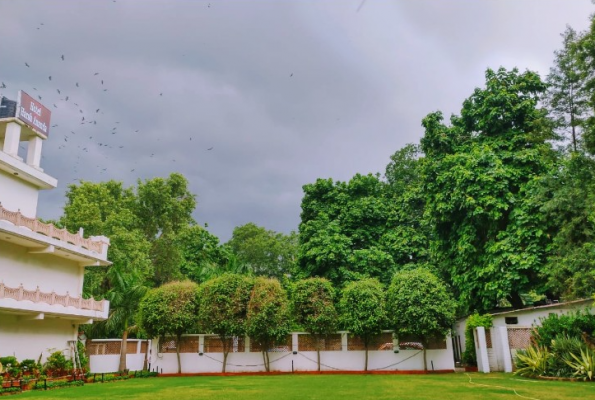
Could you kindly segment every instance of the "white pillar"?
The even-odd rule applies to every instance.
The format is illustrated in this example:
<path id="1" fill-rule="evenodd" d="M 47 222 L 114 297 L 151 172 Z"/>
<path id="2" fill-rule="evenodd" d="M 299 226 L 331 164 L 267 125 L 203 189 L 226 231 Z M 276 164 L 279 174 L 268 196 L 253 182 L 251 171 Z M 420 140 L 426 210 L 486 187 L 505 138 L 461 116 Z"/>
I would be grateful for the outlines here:
<path id="1" fill-rule="evenodd" d="M 506 327 L 497 327 L 499 333 L 500 339 L 501 357 L 503 361 L 504 367 L 504 372 L 512 372 L 512 362 L 511 353 L 509 345 L 508 335 L 508 331 Z"/>
<path id="2" fill-rule="evenodd" d="M 341 339 L 342 345 L 342 351 L 348 351 L 348 333 L 342 333 Z"/>
<path id="3" fill-rule="evenodd" d="M 198 349 L 200 354 L 203 354 L 204 352 L 204 335 L 200 335 L 199 338 L 199 349 Z"/>
<path id="4" fill-rule="evenodd" d="M 488 356 L 487 349 L 487 345 L 485 331 L 485 327 L 477 327 L 474 331 L 475 344 L 477 361 L 478 365 L 478 370 L 485 373 L 489 373 L 490 369 Z"/>
<path id="5" fill-rule="evenodd" d="M 39 169 L 40 165 L 42 145 L 42 140 L 39 136 L 34 136 L 29 140 L 28 145 L 27 158 L 26 163 L 29 165 Z"/>
<path id="6" fill-rule="evenodd" d="M 298 333 L 294 333 L 296 332 L 292 333 L 292 352 L 297 352 L 298 350 L 298 342 L 299 338 L 298 337 Z"/>
<path id="7" fill-rule="evenodd" d="M 8 154 L 18 159 L 18 150 L 20 141 L 21 131 L 21 126 L 14 122 L 9 122 L 6 126 L 5 134 L 4 145 L 3 151 Z"/>

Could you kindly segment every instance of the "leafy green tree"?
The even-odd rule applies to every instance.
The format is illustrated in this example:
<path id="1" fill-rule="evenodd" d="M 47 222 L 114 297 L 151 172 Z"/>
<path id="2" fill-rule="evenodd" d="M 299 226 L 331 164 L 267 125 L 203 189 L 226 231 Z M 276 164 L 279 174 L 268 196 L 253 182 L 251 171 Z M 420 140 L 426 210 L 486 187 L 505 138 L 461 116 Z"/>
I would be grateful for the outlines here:
<path id="1" fill-rule="evenodd" d="M 499 300 L 508 299 L 516 308 L 523 305 L 520 294 L 543 284 L 540 275 L 545 260 L 548 238 L 544 231 L 544 215 L 532 198 L 539 185 L 539 179 L 552 169 L 554 153 L 548 140 L 554 137 L 551 124 L 545 110 L 538 108 L 538 102 L 546 87 L 537 74 L 529 71 L 520 74 L 516 69 L 509 71 L 502 68 L 497 71 L 486 70 L 486 88 L 477 88 L 469 99 L 464 101 L 460 116 L 451 116 L 451 126 L 443 125 L 441 112 L 431 113 L 422 121 L 426 132 L 420 143 L 426 156 L 423 164 L 423 183 L 426 195 L 426 214 L 433 227 L 432 256 L 443 276 L 452 284 L 465 307 L 476 307 L 481 310 L 492 308 Z"/>
<path id="2" fill-rule="evenodd" d="M 305 185 L 302 205 L 301 222 L 299 228 L 299 270 L 297 277 L 302 278 L 316 276 L 327 278 L 337 286 L 364 277 L 377 277 L 385 281 L 389 280 L 395 268 L 395 262 L 391 254 L 391 245 L 394 241 L 389 237 L 394 226 L 386 223 L 394 221 L 389 219 L 391 204 L 387 195 L 386 184 L 380 180 L 378 176 L 357 174 L 347 183 L 338 181 L 319 179 L 313 184 Z"/>
<path id="3" fill-rule="evenodd" d="M 352 334 L 358 336 L 362 339 L 365 349 L 365 372 L 368 368 L 368 350 L 372 339 L 381 333 L 382 329 L 386 327 L 387 321 L 385 295 L 383 288 L 379 281 L 373 278 L 369 278 L 356 281 L 347 284 L 342 291 L 341 298 L 339 304 L 341 325 Z"/>
<path id="4" fill-rule="evenodd" d="M 256 276 L 263 276 L 281 279 L 292 274 L 295 268 L 297 257 L 297 235 L 293 232 L 289 235 L 267 230 L 252 223 L 249 223 L 242 226 L 236 227 L 233 232 L 232 237 L 226 244 L 236 256 L 238 263 L 243 265 L 245 269 Z"/>
<path id="5" fill-rule="evenodd" d="M 81 327 L 85 332 L 89 338 L 95 338 L 120 336 L 122 339 L 122 344 L 120 356 L 120 371 L 126 370 L 126 345 L 129 335 L 138 332 L 138 327 L 136 321 L 136 314 L 138 310 L 139 303 L 146 293 L 148 289 L 145 285 L 141 275 L 135 271 L 129 272 L 124 274 L 116 267 L 109 269 L 106 278 L 109 282 L 110 288 L 104 296 L 110 303 L 110 307 L 109 314 L 107 319 L 90 325 L 84 325 Z"/>
<path id="6" fill-rule="evenodd" d="M 270 373 L 270 361 L 268 351 L 272 347 L 277 343 L 283 340 L 289 332 L 289 315 L 287 293 L 282 287 L 278 280 L 269 278 L 259 277 L 255 279 L 248 306 L 248 310 L 246 324 L 246 332 L 250 338 L 261 346 L 266 371 Z"/>
<path id="7" fill-rule="evenodd" d="M 146 332 L 148 336 L 161 339 L 168 335 L 172 335 L 176 337 L 176 350 L 178 365 L 178 373 L 181 373 L 181 364 L 179 351 L 181 336 L 196 327 L 197 323 L 197 316 L 199 312 L 199 292 L 197 283 L 189 281 L 182 282 L 170 282 L 158 288 L 151 289 L 141 301 L 138 314 L 138 321 L 142 329 Z"/>
<path id="8" fill-rule="evenodd" d="M 225 274 L 219 277 L 209 280 L 202 284 L 198 318 L 200 326 L 205 327 L 210 332 L 218 335 L 222 342 L 223 350 L 223 361 L 222 372 L 225 373 L 227 360 L 230 349 L 231 339 L 235 336 L 244 336 L 246 332 L 246 323 L 248 311 L 248 303 L 250 299 L 253 280 L 245 276 L 233 274 Z"/>
<path id="9" fill-rule="evenodd" d="M 121 182 L 112 181 L 97 183 L 82 181 L 78 184 L 69 185 L 66 195 L 67 199 L 63 215 L 60 219 L 60 224 L 70 231 L 77 231 L 82 227 L 86 236 L 103 235 L 109 237 L 111 244 L 108 251 L 108 258 L 113 264 L 113 268 L 125 275 L 129 273 L 139 274 L 146 280 L 153 272 L 151 261 L 148 253 L 151 247 L 150 243 L 138 227 L 138 220 L 134 213 L 135 195 L 133 189 L 125 189 Z M 88 267 L 85 272 L 84 291 L 85 296 L 103 296 L 110 288 L 110 281 L 105 267 Z"/>
<path id="10" fill-rule="evenodd" d="M 590 109 L 588 95 L 585 86 L 585 78 L 578 54 L 579 50 L 580 35 L 569 26 L 562 35 L 563 39 L 563 48 L 555 52 L 555 58 L 554 65 L 546 79 L 549 86 L 546 101 L 551 112 L 555 118 L 559 128 L 564 132 L 570 130 L 572 150 L 578 151 L 579 131 L 589 114 Z"/>
<path id="11" fill-rule="evenodd" d="M 338 324 L 338 314 L 335 308 L 335 292 L 331 283 L 327 280 L 323 278 L 310 278 L 296 282 L 292 292 L 292 304 L 296 322 L 298 324 L 315 338 L 317 355 L 318 371 L 320 371 L 320 350 L 321 340 L 336 331 Z"/>
<path id="12" fill-rule="evenodd" d="M 579 151 L 564 157 L 558 167 L 542 180 L 542 184 L 535 197 L 535 201 L 542 205 L 542 210 L 546 217 L 548 234 L 552 238 L 542 275 L 548 280 L 546 286 L 549 297 L 571 299 L 589 297 L 595 290 L 595 160 Z"/>
<path id="13" fill-rule="evenodd" d="M 180 251 L 182 258 L 180 268 L 180 272 L 185 276 L 191 280 L 198 283 L 204 282 L 223 273 L 227 270 L 226 266 L 230 263 L 230 251 L 220 245 L 218 238 L 210 233 L 204 228 L 198 225 L 190 225 L 182 230 L 176 237 L 176 248 Z"/>
<path id="14" fill-rule="evenodd" d="M 387 309 L 391 325 L 398 336 L 410 335 L 420 338 L 424 348 L 424 370 L 427 371 L 427 362 L 426 351 L 430 340 L 442 339 L 449 333 L 455 321 L 455 314 L 457 305 L 443 282 L 429 271 L 422 268 L 412 270 L 398 272 L 393 278 L 392 282 L 387 291 Z"/>

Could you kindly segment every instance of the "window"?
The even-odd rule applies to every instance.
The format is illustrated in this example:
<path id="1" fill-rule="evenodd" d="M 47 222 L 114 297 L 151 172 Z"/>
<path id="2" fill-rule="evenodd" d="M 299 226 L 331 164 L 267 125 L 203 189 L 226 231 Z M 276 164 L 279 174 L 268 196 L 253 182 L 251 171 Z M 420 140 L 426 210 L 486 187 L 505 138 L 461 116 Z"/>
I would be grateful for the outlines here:
<path id="1" fill-rule="evenodd" d="M 518 324 L 518 317 L 505 317 L 505 322 L 507 325 Z"/>

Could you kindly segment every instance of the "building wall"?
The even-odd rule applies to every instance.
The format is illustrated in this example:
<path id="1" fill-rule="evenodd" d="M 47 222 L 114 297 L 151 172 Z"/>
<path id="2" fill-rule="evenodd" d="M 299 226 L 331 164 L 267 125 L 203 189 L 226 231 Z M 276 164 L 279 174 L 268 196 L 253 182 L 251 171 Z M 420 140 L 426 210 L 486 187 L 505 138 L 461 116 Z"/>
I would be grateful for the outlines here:
<path id="1" fill-rule="evenodd" d="M 12 244 L 7 241 L 3 241 L 0 256 L 0 278 L 6 286 L 17 288 L 21 283 L 25 289 L 35 290 L 38 285 L 41 292 L 55 292 L 62 295 L 68 292 L 73 296 L 77 296 L 81 294 L 84 271 L 77 263 L 48 254 L 29 254 L 27 248 Z"/>
<path id="2" fill-rule="evenodd" d="M 0 201 L 3 207 L 11 211 L 17 211 L 20 209 L 21 213 L 26 216 L 31 218 L 35 218 L 37 213 L 38 196 L 39 192 L 38 188 L 18 178 L 8 174 L 4 171 L 0 171 Z"/>
<path id="3" fill-rule="evenodd" d="M 556 314 L 560 315 L 565 314 L 589 307 L 592 303 L 588 302 L 580 302 L 580 303 L 560 305 L 560 308 L 551 307 L 550 308 L 523 310 L 518 310 L 517 312 L 500 315 L 494 315 L 493 322 L 494 326 L 521 327 L 530 327 L 533 325 L 540 325 L 540 318 L 547 318 L 551 314 Z M 505 319 L 507 317 L 516 317 L 518 320 L 518 324 L 506 324 Z"/>
<path id="4" fill-rule="evenodd" d="M 27 320 L 26 317 L 6 314 L 0 314 L 0 356 L 8 356 L 12 355 L 16 356 L 18 360 L 29 359 L 37 360 L 41 354 L 44 361 L 50 353 L 56 351 L 63 351 L 69 357 L 69 350 L 68 341 L 76 339 L 77 326 L 70 321 L 62 319 L 47 318 L 43 320 Z"/>

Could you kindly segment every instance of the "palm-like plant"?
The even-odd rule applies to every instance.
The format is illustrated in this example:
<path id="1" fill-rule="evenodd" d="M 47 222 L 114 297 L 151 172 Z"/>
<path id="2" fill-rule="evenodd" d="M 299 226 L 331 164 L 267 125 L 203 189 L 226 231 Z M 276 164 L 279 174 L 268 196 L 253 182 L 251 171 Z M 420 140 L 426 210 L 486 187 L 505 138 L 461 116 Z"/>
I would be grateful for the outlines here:
<path id="1" fill-rule="evenodd" d="M 112 267 L 108 273 L 108 277 L 111 284 L 111 288 L 105 296 L 110 302 L 110 311 L 108 319 L 98 324 L 97 329 L 104 332 L 122 332 L 122 337 L 119 370 L 124 372 L 126 369 L 127 339 L 129 334 L 137 331 L 137 326 L 135 323 L 135 316 L 138 310 L 139 303 L 147 292 L 148 288 L 144 286 L 144 282 L 137 271 L 133 271 L 129 273 L 122 273 L 117 267 Z"/>

